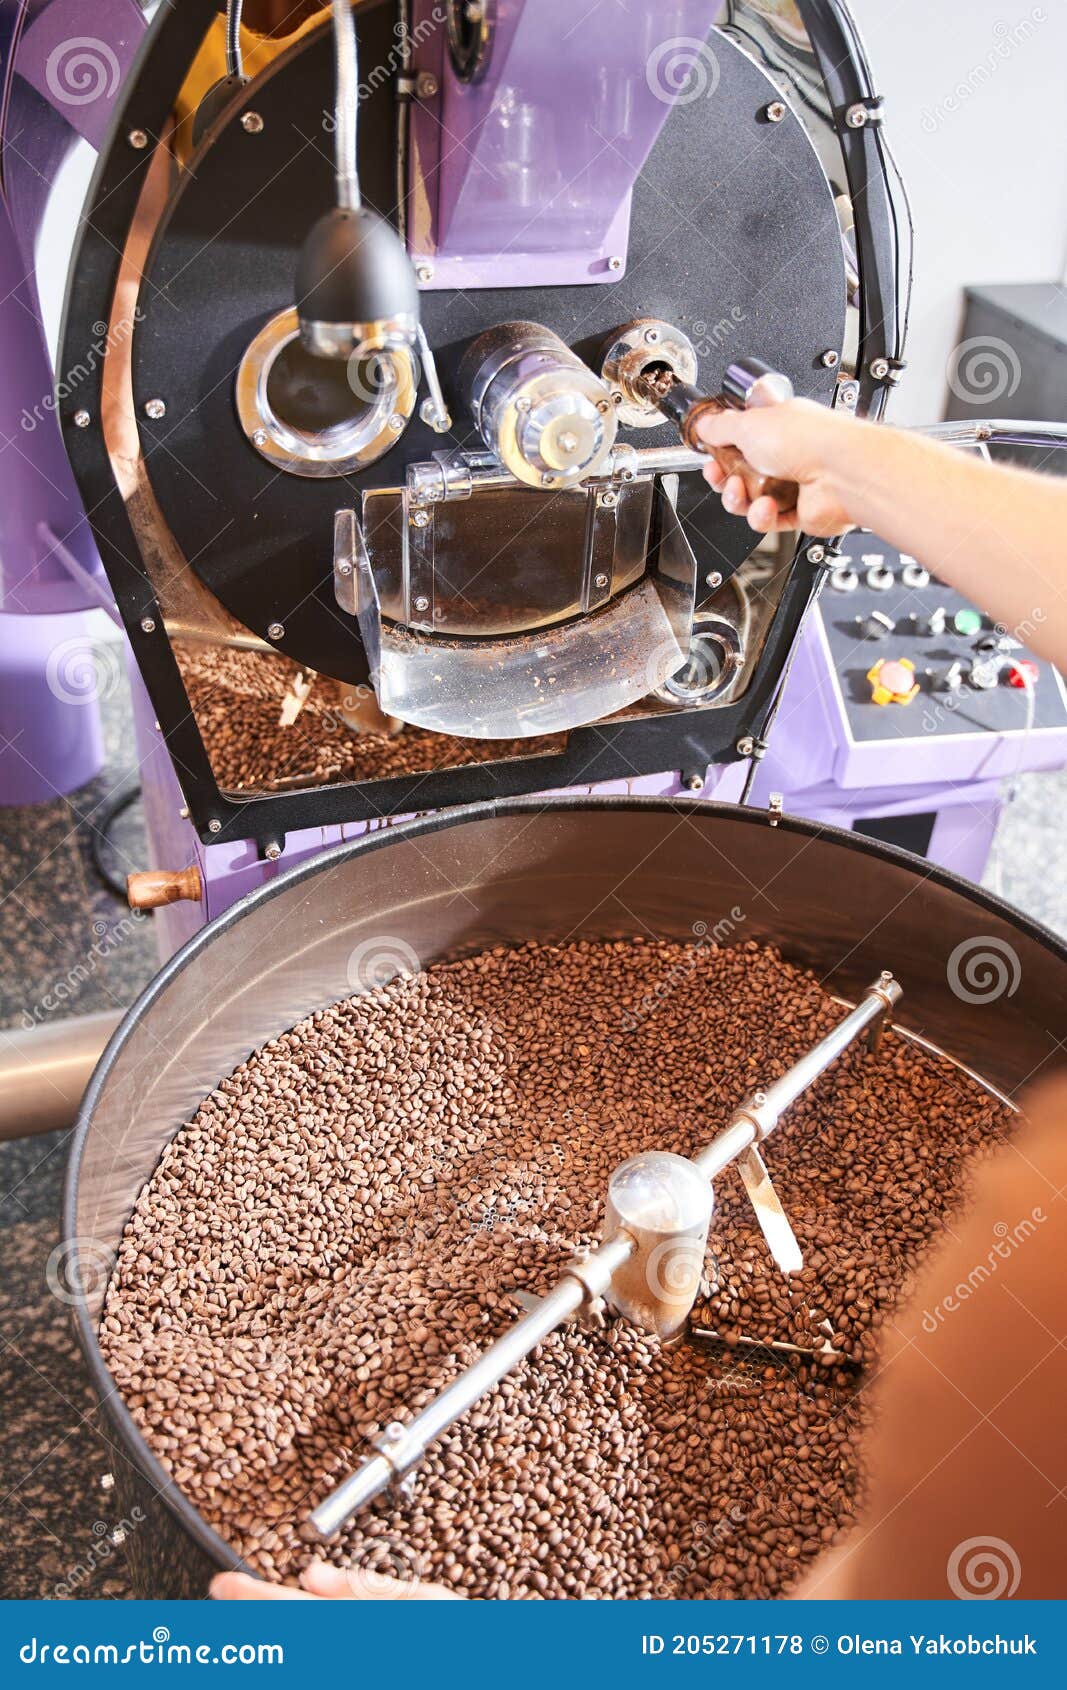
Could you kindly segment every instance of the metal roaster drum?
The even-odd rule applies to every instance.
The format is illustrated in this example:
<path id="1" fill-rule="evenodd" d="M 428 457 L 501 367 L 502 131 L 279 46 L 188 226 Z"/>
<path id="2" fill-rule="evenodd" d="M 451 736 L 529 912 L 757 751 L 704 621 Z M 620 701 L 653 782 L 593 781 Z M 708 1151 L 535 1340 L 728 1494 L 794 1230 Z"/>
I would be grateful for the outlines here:
<path id="1" fill-rule="evenodd" d="M 411 948 L 424 964 L 502 944 L 649 933 L 683 941 L 740 906 L 743 937 L 777 945 L 788 960 L 814 969 L 829 992 L 853 1003 L 881 968 L 890 966 L 905 989 L 894 1024 L 934 1045 L 1011 1099 L 1056 1053 L 1054 1030 L 1067 997 L 1067 951 L 1052 936 L 977 889 L 904 853 L 849 834 L 732 807 L 629 799 L 526 801 L 455 811 L 373 834 L 281 877 L 200 932 L 164 969 L 126 1016 L 94 1074 L 83 1104 L 68 1174 L 64 1213 L 65 1246 L 82 1293 L 75 1305 L 77 1326 L 114 1453 L 116 1499 L 127 1518 L 138 1507 L 147 1518 L 125 1543 L 137 1596 L 200 1597 L 214 1568 L 235 1564 L 236 1556 L 195 1510 L 146 1446 L 102 1359 L 96 1331 L 106 1283 L 81 1265 L 112 1260 L 135 1200 L 165 1147 L 207 1094 L 257 1047 L 315 1011 L 349 995 L 351 954 L 369 939 Z M 1011 980 L 996 1001 L 977 989 L 966 964 L 985 955 L 1010 968 Z"/>

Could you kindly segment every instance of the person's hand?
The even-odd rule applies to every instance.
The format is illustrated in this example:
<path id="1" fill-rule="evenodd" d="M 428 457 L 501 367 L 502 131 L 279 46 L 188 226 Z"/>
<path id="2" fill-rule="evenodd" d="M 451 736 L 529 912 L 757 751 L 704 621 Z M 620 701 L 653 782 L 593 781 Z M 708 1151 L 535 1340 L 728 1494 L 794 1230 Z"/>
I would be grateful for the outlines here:
<path id="1" fill-rule="evenodd" d="M 798 482 L 801 491 L 797 508 L 783 513 L 769 496 L 749 502 L 741 477 L 727 476 L 712 458 L 702 471 L 709 484 L 721 493 L 725 510 L 746 518 L 753 529 L 761 533 L 796 529 L 823 537 L 837 536 L 856 524 L 847 503 L 847 463 L 866 427 L 851 417 L 838 416 L 812 401 L 797 399 L 784 403 L 705 416 L 698 425 L 699 437 L 710 446 L 735 445 L 758 471 Z"/>
<path id="2" fill-rule="evenodd" d="M 231 1572 L 219 1574 L 212 1580 L 209 1593 L 214 1600 L 315 1599 L 387 1600 L 402 1599 L 429 1600 L 463 1600 L 453 1592 L 438 1584 L 399 1581 L 374 1571 L 358 1567 L 343 1569 L 316 1560 L 299 1574 L 299 1587 L 268 1583 L 245 1573 Z"/>

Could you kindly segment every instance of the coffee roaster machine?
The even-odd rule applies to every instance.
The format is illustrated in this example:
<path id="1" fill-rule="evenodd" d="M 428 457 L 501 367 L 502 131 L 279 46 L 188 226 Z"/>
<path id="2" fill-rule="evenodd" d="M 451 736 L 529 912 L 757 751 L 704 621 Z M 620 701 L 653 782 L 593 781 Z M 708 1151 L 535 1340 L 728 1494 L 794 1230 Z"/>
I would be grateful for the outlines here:
<path id="1" fill-rule="evenodd" d="M 100 149 L 74 251 L 53 391 L 42 347 L 23 331 L 7 429 L 35 480 L 7 505 L 5 635 L 25 627 L 17 699 L 40 704 L 32 766 L 71 786 L 96 754 L 90 735 L 61 753 L 47 722 L 67 687 L 33 641 L 48 619 L 110 606 L 129 642 L 164 968 L 109 1044 L 83 1104 L 65 1200 L 72 1304 L 113 1442 L 118 1497 L 153 1520 L 128 1545 L 139 1593 L 196 1595 L 231 1552 L 159 1465 L 113 1386 L 95 1337 L 108 1266 L 138 1190 L 196 1103 L 255 1046 L 354 988 L 351 959 L 388 940 L 423 963 L 498 943 L 653 932 L 684 940 L 724 910 L 743 909 L 744 931 L 812 967 L 844 1004 L 838 1032 L 710 1131 L 705 1154 L 620 1169 L 607 1194 L 604 1242 L 424 1415 L 389 1429 L 312 1522 L 324 1536 L 386 1483 L 410 1474 L 437 1431 L 561 1320 L 597 1299 L 668 1337 L 684 1322 L 695 1276 L 672 1277 L 676 1306 L 647 1306 L 647 1256 L 664 1245 L 704 1247 L 714 1178 L 738 1164 L 777 1265 L 790 1272 L 796 1243 L 759 1154 L 779 1115 L 854 1039 L 886 1022 L 942 1049 L 1008 1098 L 1054 1058 L 1067 959 L 1051 936 L 954 877 L 866 838 L 790 818 L 783 797 L 834 775 L 857 792 L 890 743 L 868 724 L 916 720 L 902 641 L 924 638 L 934 667 L 946 643 L 970 692 L 976 662 L 1003 672 L 1026 659 L 1006 631 L 957 628 L 900 595 L 937 592 L 864 538 L 855 554 L 808 534 L 785 556 L 752 553 L 752 534 L 707 489 L 687 426 L 694 405 L 772 402 L 788 389 L 877 418 L 904 368 L 908 218 L 886 143 L 883 105 L 847 11 L 837 0 L 676 0 L 671 6 L 569 8 L 552 0 L 460 0 L 307 8 L 293 37 L 266 45 L 241 29 L 240 6 L 201 0 L 160 8 L 148 31 L 133 0 L 4 6 L 14 71 L 5 90 L 4 182 L 12 252 L 28 263 L 41 190 L 76 131 Z M 399 727 L 422 753 L 404 773 L 322 775 L 263 734 L 263 701 L 293 728 L 327 683 L 355 745 Z M 834 725 L 794 726 L 786 683 L 817 684 L 820 664 L 838 678 L 847 771 L 834 764 Z M 1058 677 L 1027 675 L 1028 754 L 1053 756 Z M 234 778 L 217 727 L 222 715 L 260 757 Z M 988 735 L 1016 732 L 986 701 Z"/>
<path id="2" fill-rule="evenodd" d="M 812 399 L 877 417 L 903 372 L 910 252 L 907 207 L 887 144 L 883 102 L 846 9 L 837 3 L 689 0 L 617 16 L 611 0 L 577 20 L 557 2 L 357 5 L 346 52 L 336 53 L 329 8 L 304 8 L 292 36 L 268 42 L 242 26 L 241 5 L 195 0 L 146 20 L 134 0 L 7 5 L 4 176 L 12 374 L 5 393 L 4 775 L 9 798 L 26 802 L 77 785 L 100 755 L 93 711 L 63 677 L 79 667 L 78 611 L 97 602 L 122 621 L 131 653 L 152 876 L 162 954 L 284 865 L 393 819 L 446 806 L 563 789 L 752 799 L 878 830 L 882 813 L 945 812 L 974 778 L 974 734 L 998 737 L 982 748 L 988 823 L 1005 769 L 1056 764 L 1067 754 L 1067 713 L 1058 679 L 1048 675 L 1037 732 L 1002 686 L 997 721 L 974 724 L 926 678 L 939 752 L 937 782 L 914 795 L 905 765 L 932 743 L 917 711 L 868 709 L 874 740 L 904 742 L 891 792 L 871 759 L 847 757 L 852 725 L 834 676 L 880 655 L 863 628 L 827 663 L 824 582 L 844 580 L 849 560 L 823 536 L 803 536 L 785 558 L 753 554 L 751 531 L 724 511 L 699 474 L 703 460 L 648 391 L 654 376 L 742 403 L 755 359 Z M 62 329 L 49 356 L 24 325 L 40 317 L 42 195 L 77 136 L 100 150 L 75 242 Z M 403 773 L 321 775 L 307 749 L 319 726 L 304 698 L 340 685 L 331 732 L 400 726 L 414 753 Z M 231 778 L 203 705 L 205 653 L 226 654 L 231 739 L 263 693 L 292 726 Z M 943 826 L 924 840 L 934 859 L 975 873 L 989 844 L 968 806 L 970 847 Z M 781 709 L 793 655 L 801 674 Z"/>

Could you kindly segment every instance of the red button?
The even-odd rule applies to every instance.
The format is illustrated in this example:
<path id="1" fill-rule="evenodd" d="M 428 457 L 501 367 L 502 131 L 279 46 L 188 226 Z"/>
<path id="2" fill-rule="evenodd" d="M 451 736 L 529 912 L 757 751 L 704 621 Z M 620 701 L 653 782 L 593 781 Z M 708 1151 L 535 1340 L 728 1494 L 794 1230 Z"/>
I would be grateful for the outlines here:
<path id="1" fill-rule="evenodd" d="M 1037 663 L 1026 659 L 1018 659 L 1011 664 L 1008 671 L 1008 681 L 1010 685 L 1018 689 L 1024 689 L 1027 684 L 1036 685 L 1039 678 L 1039 669 Z"/>

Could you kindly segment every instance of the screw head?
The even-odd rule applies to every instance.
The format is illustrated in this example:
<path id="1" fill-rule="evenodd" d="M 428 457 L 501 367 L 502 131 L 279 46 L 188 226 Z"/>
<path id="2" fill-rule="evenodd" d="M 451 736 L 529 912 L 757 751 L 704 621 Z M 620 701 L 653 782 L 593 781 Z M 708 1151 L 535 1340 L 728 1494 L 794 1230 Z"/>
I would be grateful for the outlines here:
<path id="1" fill-rule="evenodd" d="M 618 272 L 623 269 L 624 259 L 619 255 L 611 255 L 607 261 L 607 268 L 613 272 Z"/>
<path id="2" fill-rule="evenodd" d="M 707 574 L 705 578 L 705 583 L 708 588 L 715 589 L 721 586 L 723 581 L 723 576 L 721 572 L 717 571 L 712 571 Z"/>
<path id="3" fill-rule="evenodd" d="M 346 560 L 340 560 L 337 564 L 336 568 L 339 575 L 344 576 L 348 576 L 352 574 L 352 563 Z"/>
<path id="4" fill-rule="evenodd" d="M 872 361 L 870 365 L 870 373 L 875 380 L 883 380 L 890 373 L 890 366 L 888 360 L 883 357 Z"/>
<path id="5" fill-rule="evenodd" d="M 615 491 L 607 490 L 600 495 L 598 503 L 602 506 L 609 509 L 615 507 L 618 501 L 618 497 Z"/>
<path id="6" fill-rule="evenodd" d="M 246 133 L 253 134 L 263 133 L 264 125 L 264 120 L 261 114 L 253 110 L 248 110 L 241 117 L 241 126 Z"/>
<path id="7" fill-rule="evenodd" d="M 851 381 L 840 383 L 838 391 L 841 404 L 847 408 L 853 409 L 858 405 L 859 391 L 858 383 Z"/>
<path id="8" fill-rule="evenodd" d="M 750 736 L 744 736 L 736 742 L 736 749 L 739 755 L 746 758 L 751 756 L 754 749 L 754 739 Z"/>
<path id="9" fill-rule="evenodd" d="M 822 564 L 825 560 L 826 554 L 825 547 L 819 544 L 814 544 L 807 549 L 807 559 L 814 564 Z"/>
<path id="10" fill-rule="evenodd" d="M 544 472 L 541 476 L 541 484 L 546 487 L 551 487 L 555 485 L 557 479 L 554 473 L 548 472 Z"/>
<path id="11" fill-rule="evenodd" d="M 684 782 L 686 789 L 692 792 L 697 792 L 703 789 L 706 778 L 697 773 L 693 773 L 685 777 Z"/>
<path id="12" fill-rule="evenodd" d="M 777 123 L 782 121 L 786 115 L 787 107 L 783 101 L 773 101 L 764 108 L 764 116 L 770 123 Z"/>
<path id="13" fill-rule="evenodd" d="M 269 438 L 266 430 L 261 428 L 255 430 L 252 436 L 253 443 L 258 447 L 262 448 L 267 446 Z"/>
<path id="14" fill-rule="evenodd" d="M 140 621 L 140 629 L 146 634 L 150 634 L 154 632 L 156 628 L 155 620 L 150 616 L 145 615 Z"/>
<path id="15" fill-rule="evenodd" d="M 91 421 L 91 417 L 89 411 L 85 409 L 79 409 L 74 415 L 72 420 L 75 427 L 82 429 L 89 427 Z"/>
<path id="16" fill-rule="evenodd" d="M 612 410 L 614 401 L 612 400 L 602 399 L 597 402 L 597 410 L 602 414 L 607 414 Z M 621 402 L 621 394 L 618 402 Z"/>
<path id="17" fill-rule="evenodd" d="M 427 527 L 430 521 L 429 513 L 425 510 L 420 508 L 413 511 L 411 517 L 411 521 L 414 526 L 421 529 Z"/>
<path id="18" fill-rule="evenodd" d="M 217 818 L 212 818 L 208 824 L 208 831 L 213 834 L 219 833 L 222 828 L 222 822 Z"/>
<path id="19" fill-rule="evenodd" d="M 130 131 L 127 136 L 128 144 L 135 150 L 144 150 L 148 145 L 148 135 L 143 129 L 135 128 Z"/>
<path id="20" fill-rule="evenodd" d="M 403 430 L 406 420 L 402 414 L 398 413 L 393 413 L 388 420 L 388 426 L 391 432 L 399 432 Z"/>
<path id="21" fill-rule="evenodd" d="M 645 329 L 643 337 L 646 344 L 653 345 L 659 342 L 660 336 L 660 331 L 654 327 Z"/>
<path id="22" fill-rule="evenodd" d="M 822 352 L 820 361 L 822 365 L 828 368 L 836 368 L 840 361 L 840 355 L 838 351 L 832 348 Z"/>
<path id="23" fill-rule="evenodd" d="M 161 420 L 166 414 L 166 403 L 161 397 L 153 397 L 146 402 L 144 408 L 146 416 L 153 420 Z"/>
<path id="24" fill-rule="evenodd" d="M 414 609 L 421 614 L 426 612 L 429 608 L 429 599 L 425 596 L 419 595 L 413 602 Z"/>
<path id="25" fill-rule="evenodd" d="M 604 573 L 598 573 L 594 578 L 594 586 L 600 591 L 606 590 L 609 585 L 609 577 Z"/>
<path id="26" fill-rule="evenodd" d="M 424 71 L 419 73 L 416 77 L 415 86 L 416 97 L 423 99 L 431 99 L 437 95 L 439 87 L 438 79 L 433 73 Z"/>
<path id="27" fill-rule="evenodd" d="M 853 129 L 863 128 L 868 120 L 868 113 L 866 107 L 860 103 L 856 103 L 849 108 L 846 114 L 846 124 Z"/>
<path id="28" fill-rule="evenodd" d="M 428 283 L 433 279 L 434 273 L 434 269 L 433 265 L 427 262 L 423 262 L 416 265 L 416 276 L 418 280 L 423 283 Z"/>
<path id="29" fill-rule="evenodd" d="M 267 859 L 273 861 L 277 861 L 280 857 L 282 853 L 280 844 L 275 841 L 271 841 L 265 848 L 264 854 Z"/>
<path id="30" fill-rule="evenodd" d="M 276 641 L 282 639 L 285 632 L 284 625 L 279 622 L 273 622 L 268 625 L 267 633 L 269 640 Z"/>

